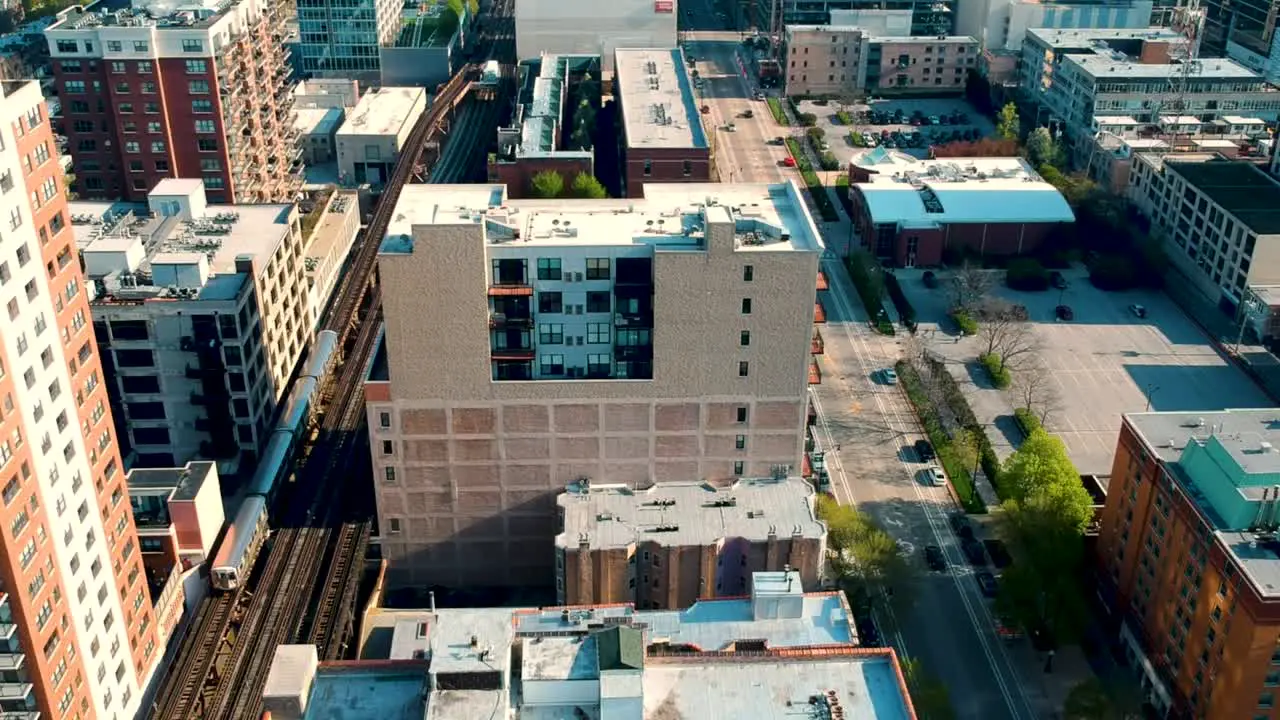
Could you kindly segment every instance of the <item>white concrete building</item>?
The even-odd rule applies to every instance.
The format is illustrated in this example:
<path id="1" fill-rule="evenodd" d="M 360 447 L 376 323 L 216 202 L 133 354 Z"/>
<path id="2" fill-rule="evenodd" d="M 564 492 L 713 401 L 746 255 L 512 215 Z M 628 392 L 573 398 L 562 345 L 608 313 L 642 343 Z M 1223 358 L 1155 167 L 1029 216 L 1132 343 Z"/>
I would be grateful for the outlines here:
<path id="1" fill-rule="evenodd" d="M 972 36 L 978 40 L 983 50 L 990 52 L 1018 51 L 1028 30 L 1032 28 L 1060 29 L 1109 28 L 1146 29 L 1151 23 L 1153 0 L 1119 0 L 1115 2 L 1099 2 L 1095 0 L 1055 2 L 1039 2 L 1035 0 L 966 0 L 956 4 L 956 34 Z"/>
<path id="2" fill-rule="evenodd" d="M 417 121 L 427 108 L 427 94 L 424 88 L 396 87 L 385 87 L 364 95 L 356 106 L 347 113 L 346 121 L 337 132 L 335 141 L 340 183 L 345 185 L 382 184 L 388 180 L 404 144 Z"/>
<path id="3" fill-rule="evenodd" d="M 224 473 L 235 471 L 238 460 L 252 461 L 296 361 L 313 338 L 313 323 L 308 307 L 300 225 L 294 204 L 207 206 L 200 180 L 163 180 L 149 196 L 148 206 L 102 203 L 71 203 L 71 214 L 87 275 L 92 279 L 94 326 L 108 363 L 104 379 L 115 386 L 113 401 L 123 455 L 142 467 L 173 467 L 197 458 L 222 460 Z"/>
<path id="4" fill-rule="evenodd" d="M 302 220 L 305 274 L 308 291 L 308 312 L 312 323 L 318 331 L 322 314 L 339 282 L 343 266 L 358 234 L 361 220 L 358 195 L 354 192 L 325 190 L 316 195 L 309 201 L 311 206 Z"/>
<path id="5" fill-rule="evenodd" d="M 137 713 L 164 647 L 157 646 L 155 614 L 147 585 L 103 378 L 104 366 L 89 322 L 88 288 L 77 261 L 66 207 L 64 181 L 47 110 L 36 82 L 0 82 L 0 297 L 6 308 L 0 339 L 0 521 L 5 537 L 0 554 L 0 659 L 3 663 L 0 714 L 6 718 L 131 718 Z"/>
<path id="6" fill-rule="evenodd" d="M 599 2 L 595 0 L 519 0 L 515 9 L 517 54 L 520 59 L 536 58 L 544 54 L 580 54 L 599 55 L 604 63 L 604 73 L 612 73 L 616 49 L 622 48 L 671 48 L 677 45 L 678 0 L 617 0 L 613 2 Z"/>

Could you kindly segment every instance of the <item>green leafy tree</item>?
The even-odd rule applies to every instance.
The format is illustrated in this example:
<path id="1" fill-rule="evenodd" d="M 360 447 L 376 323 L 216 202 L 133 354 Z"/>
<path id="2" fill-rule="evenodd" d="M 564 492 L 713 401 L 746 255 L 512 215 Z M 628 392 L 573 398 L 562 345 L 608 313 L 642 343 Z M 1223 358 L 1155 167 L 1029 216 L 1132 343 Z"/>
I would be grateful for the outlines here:
<path id="1" fill-rule="evenodd" d="M 1006 461 L 1000 475 L 1004 498 L 1017 502 L 1024 502 L 1038 490 L 1060 484 L 1080 487 L 1085 499 L 1089 497 L 1079 482 L 1079 473 L 1068 457 L 1065 447 L 1060 439 L 1042 430 L 1032 433 Z M 1083 523 L 1079 530 L 1085 529 Z"/>
<path id="2" fill-rule="evenodd" d="M 956 714 L 946 686 L 940 681 L 926 672 L 917 658 L 902 658 L 901 665 L 903 673 L 916 715 L 921 720 L 954 720 Z"/>
<path id="3" fill-rule="evenodd" d="M 914 567 L 902 553 L 895 540 L 868 517 L 851 506 L 840 505 L 830 498 L 823 496 L 818 501 L 818 516 L 828 525 L 828 543 L 835 556 L 832 565 L 835 572 L 841 576 L 847 591 L 852 595 L 863 597 L 874 606 L 884 606 L 887 600 L 892 607 L 902 607 L 910 602 L 916 575 Z"/>
<path id="4" fill-rule="evenodd" d="M 449 21 L 454 29 L 461 23 L 465 10 L 465 0 L 447 0 L 446 5 L 449 12 Z"/>
<path id="5" fill-rule="evenodd" d="M 570 185 L 569 193 L 570 197 L 590 199 L 603 199 L 608 197 L 607 191 L 597 178 L 592 175 L 585 172 L 579 172 L 573 179 Z"/>
<path id="6" fill-rule="evenodd" d="M 471 17 L 476 17 L 479 13 L 479 0 L 467 0 L 466 6 Z"/>
<path id="7" fill-rule="evenodd" d="M 997 116 L 996 127 L 996 134 L 999 138 L 1007 140 L 1017 140 L 1020 136 L 1020 119 L 1015 104 L 1011 102 L 1001 108 Z"/>
<path id="8" fill-rule="evenodd" d="M 549 170 L 536 173 L 532 178 L 530 191 L 533 196 L 539 198 L 557 198 L 563 195 L 565 188 L 564 178 L 557 172 Z"/>
<path id="9" fill-rule="evenodd" d="M 1063 158 L 1061 149 L 1047 128 L 1042 127 L 1034 129 L 1026 141 L 1026 149 L 1027 157 L 1032 164 L 1037 167 L 1046 165 L 1054 167 L 1061 167 Z"/>
<path id="10" fill-rule="evenodd" d="M 980 454 L 980 441 L 977 434 L 969 429 L 961 429 L 953 438 L 951 449 L 952 454 L 959 466 L 970 472 L 978 465 Z"/>

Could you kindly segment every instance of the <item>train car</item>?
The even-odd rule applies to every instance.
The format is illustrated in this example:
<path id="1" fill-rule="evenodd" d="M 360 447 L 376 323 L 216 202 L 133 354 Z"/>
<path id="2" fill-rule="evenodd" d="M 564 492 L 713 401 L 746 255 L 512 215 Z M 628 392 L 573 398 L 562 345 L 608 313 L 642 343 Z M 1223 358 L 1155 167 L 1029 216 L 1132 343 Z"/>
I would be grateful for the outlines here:
<path id="1" fill-rule="evenodd" d="M 270 502 L 284 477 L 289 473 L 294 445 L 294 433 L 279 428 L 272 433 L 249 485 L 248 493 L 252 495 L 261 495 Z"/>
<path id="2" fill-rule="evenodd" d="M 252 495 L 245 498 L 225 534 L 211 567 L 211 581 L 214 588 L 223 591 L 234 591 L 240 587 L 251 570 L 258 554 L 269 533 L 265 498 L 259 495 Z"/>
<path id="3" fill-rule="evenodd" d="M 302 375 L 319 379 L 326 378 L 337 361 L 340 339 L 336 332 L 329 330 L 318 332 L 313 343 L 312 351 L 309 355 L 306 368 Z"/>
<path id="4" fill-rule="evenodd" d="M 283 429 L 293 431 L 297 431 L 305 425 L 319 382 L 315 377 L 305 376 L 297 379 L 294 383 L 283 404 L 275 429 Z"/>

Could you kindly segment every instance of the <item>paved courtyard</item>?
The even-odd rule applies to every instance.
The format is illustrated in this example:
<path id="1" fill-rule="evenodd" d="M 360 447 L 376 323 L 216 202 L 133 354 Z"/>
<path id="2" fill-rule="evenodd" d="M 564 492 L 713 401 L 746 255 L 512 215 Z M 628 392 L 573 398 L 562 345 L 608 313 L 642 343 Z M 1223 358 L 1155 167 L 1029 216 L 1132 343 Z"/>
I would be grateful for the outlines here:
<path id="1" fill-rule="evenodd" d="M 1166 295 L 1156 292 L 1104 293 L 1089 284 L 1085 270 L 1066 271 L 1071 286 L 1062 292 L 1020 293 L 999 285 L 992 294 L 1027 307 L 1039 348 L 1037 356 L 1056 390 L 1056 410 L 1048 417 L 1047 428 L 1061 437 L 1082 473 L 1110 474 L 1121 414 L 1146 411 L 1190 411 L 1273 406 L 1264 392 L 1228 360 Z M 971 395 L 975 411 L 1002 456 L 1021 439 L 1011 415 L 1016 400 L 1010 393 L 992 388 L 975 360 L 981 341 L 978 337 L 957 339 L 944 317 L 949 302 L 945 270 L 938 273 L 943 281 L 937 289 L 925 288 L 919 270 L 898 270 L 898 277 L 921 318 L 920 328 L 930 349 L 947 359 L 952 372 Z M 1073 322 L 1056 322 L 1053 309 L 1061 302 L 1074 310 Z M 1148 317 L 1139 320 L 1128 308 L 1132 303 L 1146 307 Z"/>
<path id="2" fill-rule="evenodd" d="M 813 113 L 817 118 L 817 126 L 822 128 L 833 150 L 839 157 L 857 148 L 849 139 L 850 132 L 867 132 L 879 139 L 883 132 L 921 133 L 925 141 L 922 147 L 897 149 L 923 159 L 928 156 L 928 147 L 935 140 L 940 144 L 947 141 L 952 133 L 974 130 L 982 137 L 987 137 L 995 131 L 989 119 L 979 113 L 963 98 L 931 98 L 927 99 L 877 99 L 867 103 L 859 103 L 847 106 L 846 110 L 855 120 L 873 111 L 890 114 L 895 110 L 901 109 L 907 123 L 876 125 L 861 120 L 850 126 L 841 124 L 835 116 L 840 107 L 835 101 L 822 106 L 808 99 L 798 103 L 801 112 Z M 925 116 L 950 117 L 957 113 L 966 115 L 967 123 L 956 125 L 911 126 L 910 118 L 917 109 Z"/>

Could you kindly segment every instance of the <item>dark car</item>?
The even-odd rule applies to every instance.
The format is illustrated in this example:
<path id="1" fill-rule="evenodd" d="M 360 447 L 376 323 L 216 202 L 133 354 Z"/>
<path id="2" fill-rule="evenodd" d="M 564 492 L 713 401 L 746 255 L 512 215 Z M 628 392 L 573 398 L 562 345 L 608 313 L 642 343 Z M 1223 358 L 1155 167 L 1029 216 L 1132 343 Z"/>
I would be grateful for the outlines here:
<path id="1" fill-rule="evenodd" d="M 1074 316 L 1073 310 L 1068 305 L 1058 305 L 1055 309 L 1055 314 L 1058 319 L 1064 321 L 1069 321 L 1073 320 Z"/>
<path id="2" fill-rule="evenodd" d="M 1050 274 L 1050 282 L 1055 289 L 1067 289 L 1068 284 L 1064 276 L 1058 271 L 1052 271 Z"/>
<path id="3" fill-rule="evenodd" d="M 949 521 L 956 535 L 965 540 L 973 539 L 974 535 L 973 529 L 967 518 L 964 514 L 957 513 L 949 516 Z"/>
<path id="4" fill-rule="evenodd" d="M 998 539 L 988 539 L 983 541 L 984 546 L 991 559 L 993 565 L 998 569 L 1002 569 L 1009 566 L 1013 561 L 1004 543 Z"/>
<path id="5" fill-rule="evenodd" d="M 979 571 L 975 573 L 975 578 L 984 596 L 991 598 L 995 597 L 998 591 L 998 584 L 994 575 L 987 571 Z"/>
<path id="6" fill-rule="evenodd" d="M 982 543 L 972 538 L 967 538 L 962 541 L 962 550 L 969 564 L 978 567 L 983 567 L 987 565 L 987 557 Z"/>
<path id="7" fill-rule="evenodd" d="M 925 271 L 922 276 L 922 280 L 924 285 L 929 288 L 934 288 L 938 287 L 938 281 L 936 275 L 933 271 Z"/>
<path id="8" fill-rule="evenodd" d="M 940 547 L 935 545 L 930 545 L 925 547 L 924 553 L 926 563 L 930 570 L 940 572 L 946 570 L 947 564 L 945 557 Z"/>
<path id="9" fill-rule="evenodd" d="M 913 450 L 921 462 L 928 462 L 936 459 L 936 454 L 930 442 L 922 439 L 915 442 L 913 446 Z"/>

